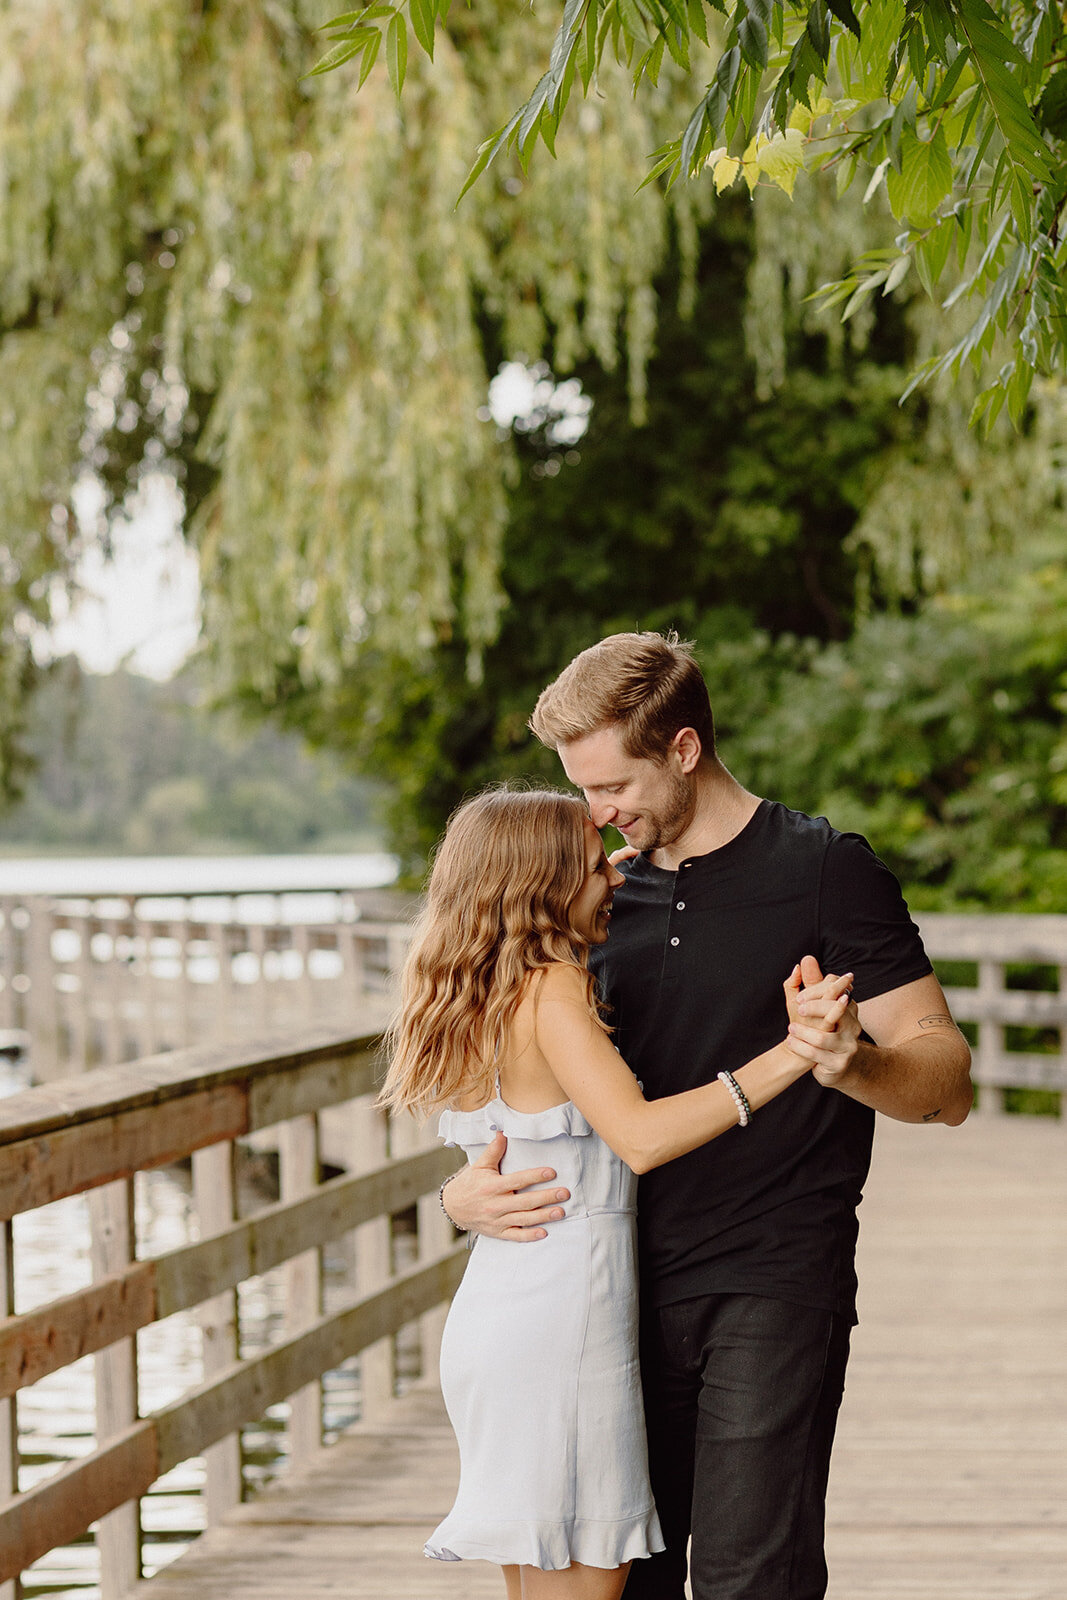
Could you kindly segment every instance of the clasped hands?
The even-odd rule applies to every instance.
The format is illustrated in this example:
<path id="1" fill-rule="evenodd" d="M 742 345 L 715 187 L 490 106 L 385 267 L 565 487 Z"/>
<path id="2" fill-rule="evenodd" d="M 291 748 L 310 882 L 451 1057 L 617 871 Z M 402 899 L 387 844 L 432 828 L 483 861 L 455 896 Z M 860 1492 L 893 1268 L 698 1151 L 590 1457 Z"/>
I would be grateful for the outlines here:
<path id="1" fill-rule="evenodd" d="M 546 1237 L 546 1225 L 564 1218 L 562 1203 L 571 1197 L 569 1189 L 551 1187 L 557 1172 L 547 1167 L 502 1174 L 499 1169 L 507 1147 L 506 1136 L 498 1131 L 481 1155 L 451 1181 L 441 1196 L 447 1214 L 460 1230 L 475 1227 L 481 1235 L 525 1243 Z M 813 1076 L 826 1087 L 834 1087 L 848 1070 L 857 1049 L 860 1027 L 855 1006 L 850 1000 L 851 975 L 823 977 L 816 959 L 806 955 L 784 984 L 789 1017 L 788 1047 L 811 1065 Z"/>
<path id="2" fill-rule="evenodd" d="M 861 1029 L 856 1007 L 850 1000 L 853 974 L 823 976 L 817 959 L 805 955 L 783 985 L 790 1022 L 786 1041 L 793 1052 L 812 1065 L 812 1076 L 825 1087 L 837 1087 L 852 1065 L 858 1048 Z"/>

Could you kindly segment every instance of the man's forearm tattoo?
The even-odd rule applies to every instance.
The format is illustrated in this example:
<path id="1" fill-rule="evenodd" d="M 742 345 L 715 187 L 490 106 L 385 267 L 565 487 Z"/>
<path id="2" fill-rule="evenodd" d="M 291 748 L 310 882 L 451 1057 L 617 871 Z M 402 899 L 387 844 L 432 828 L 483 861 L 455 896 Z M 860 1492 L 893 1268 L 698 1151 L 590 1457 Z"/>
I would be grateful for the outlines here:
<path id="1" fill-rule="evenodd" d="M 935 1013 L 919 1019 L 918 1024 L 921 1028 L 944 1027 L 950 1027 L 955 1029 L 956 1025 L 952 1017 L 946 1013 Z"/>

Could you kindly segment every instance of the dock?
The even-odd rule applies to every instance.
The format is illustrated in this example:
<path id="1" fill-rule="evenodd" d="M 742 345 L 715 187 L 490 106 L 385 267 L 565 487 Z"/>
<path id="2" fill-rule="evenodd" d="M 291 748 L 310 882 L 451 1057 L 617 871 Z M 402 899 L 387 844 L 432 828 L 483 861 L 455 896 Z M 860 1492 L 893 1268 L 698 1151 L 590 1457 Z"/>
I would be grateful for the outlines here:
<path id="1" fill-rule="evenodd" d="M 834 1461 L 828 1510 L 829 1600 L 1067 1600 L 1067 1128 L 1062 1120 L 974 1114 L 961 1129 L 915 1128 L 880 1120 L 874 1166 L 861 1213 L 860 1312 Z M 439 1393 L 428 1383 L 414 1388 L 251 1503 L 237 1506 L 172 1565 L 136 1588 L 138 1600 L 307 1600 L 430 1600 L 503 1595 L 498 1572 L 482 1563 L 430 1563 L 421 1554 L 422 1541 L 451 1503 L 458 1464 Z"/>

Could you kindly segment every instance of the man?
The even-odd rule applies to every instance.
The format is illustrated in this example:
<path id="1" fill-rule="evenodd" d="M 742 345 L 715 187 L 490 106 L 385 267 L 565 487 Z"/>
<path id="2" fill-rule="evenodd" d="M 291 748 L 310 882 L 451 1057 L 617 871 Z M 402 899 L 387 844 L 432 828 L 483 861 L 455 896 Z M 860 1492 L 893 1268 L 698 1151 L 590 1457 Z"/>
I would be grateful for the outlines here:
<path id="1" fill-rule="evenodd" d="M 614 898 L 610 938 L 594 958 L 620 1050 L 652 1099 L 706 1082 L 780 1040 L 787 1024 L 781 982 L 814 984 L 825 970 L 850 973 L 865 1037 L 843 1066 L 817 1068 L 743 1126 L 642 1178 L 639 1193 L 643 1375 L 652 1482 L 668 1550 L 632 1568 L 625 1600 L 682 1600 L 688 1560 L 694 1600 L 821 1600 L 827 1585 L 823 1540 L 826 1481 L 855 1308 L 856 1210 L 869 1163 L 875 1111 L 906 1121 L 960 1124 L 970 1109 L 969 1050 L 954 1024 L 894 878 L 862 839 L 748 793 L 718 760 L 707 688 L 688 645 L 654 634 L 621 634 L 582 652 L 540 697 L 530 725 L 586 796 L 595 826 L 613 825 L 636 853 Z M 446 1188 L 447 1211 L 460 1227 L 530 1243 L 564 1215 L 565 1191 L 530 1188 L 545 1172 L 499 1175 L 500 1140 Z"/>

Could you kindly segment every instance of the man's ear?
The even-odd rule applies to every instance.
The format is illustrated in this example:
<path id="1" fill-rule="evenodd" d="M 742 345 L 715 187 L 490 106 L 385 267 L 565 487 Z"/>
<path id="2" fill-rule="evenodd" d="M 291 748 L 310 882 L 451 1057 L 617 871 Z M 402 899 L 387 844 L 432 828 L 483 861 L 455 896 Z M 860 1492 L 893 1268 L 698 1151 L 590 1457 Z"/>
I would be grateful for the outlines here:
<path id="1" fill-rule="evenodd" d="M 682 771 L 687 774 L 695 769 L 702 757 L 702 744 L 699 736 L 695 730 L 688 726 L 679 730 L 671 742 L 671 750 L 677 752 Z"/>

